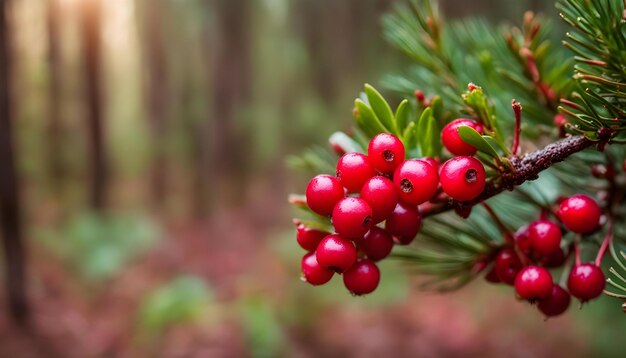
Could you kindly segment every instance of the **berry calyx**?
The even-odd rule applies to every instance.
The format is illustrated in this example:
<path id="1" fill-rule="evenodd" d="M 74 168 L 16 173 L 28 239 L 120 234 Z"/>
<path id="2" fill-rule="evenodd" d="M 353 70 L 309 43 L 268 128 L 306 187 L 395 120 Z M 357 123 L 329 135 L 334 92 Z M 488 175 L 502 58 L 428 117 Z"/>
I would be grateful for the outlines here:
<path id="1" fill-rule="evenodd" d="M 498 252 L 495 262 L 495 271 L 500 281 L 506 284 L 513 285 L 516 277 L 518 273 L 522 267 L 522 264 L 514 250 L 509 248 L 504 248 Z"/>
<path id="2" fill-rule="evenodd" d="M 578 298 L 581 302 L 585 302 L 600 296 L 604 289 L 605 285 L 605 277 L 601 269 L 593 263 L 582 263 L 584 264 L 575 265 L 572 269 L 568 278 L 568 288 L 572 296 Z"/>
<path id="3" fill-rule="evenodd" d="M 548 317 L 554 317 L 559 315 L 565 312 L 568 308 L 570 304 L 571 299 L 570 295 L 567 291 L 557 284 L 553 284 L 552 291 L 550 295 L 546 298 L 538 302 L 537 307 L 542 313 Z"/>
<path id="4" fill-rule="evenodd" d="M 322 267 L 338 273 L 342 273 L 353 265 L 357 257 L 356 249 L 353 243 L 349 240 L 337 234 L 332 234 L 325 237 L 318 246 L 315 253 L 317 261 Z"/>
<path id="5" fill-rule="evenodd" d="M 386 219 L 393 211 L 398 201 L 398 198 L 392 181 L 382 176 L 375 176 L 366 181 L 361 189 L 360 194 L 361 198 L 369 204 L 372 210 L 372 215 L 373 223 L 379 223 Z"/>
<path id="6" fill-rule="evenodd" d="M 301 264 L 302 276 L 302 280 L 314 286 L 322 285 L 328 282 L 333 277 L 334 272 L 320 265 L 317 260 L 315 253 L 307 253 L 302 259 Z"/>
<path id="7" fill-rule="evenodd" d="M 372 224 L 372 209 L 366 201 L 360 198 L 354 197 L 347 197 L 340 200 L 335 206 L 332 213 L 332 221 L 336 232 L 347 238 L 353 239 L 362 237 L 366 233 L 368 232 Z"/>
<path id="8" fill-rule="evenodd" d="M 394 185 L 401 201 L 413 205 L 418 205 L 427 201 L 436 193 L 439 182 L 438 178 L 437 171 L 433 166 L 422 160 L 406 160 L 394 171 Z"/>
<path id="9" fill-rule="evenodd" d="M 587 195 L 580 194 L 576 194 L 561 202 L 559 210 L 559 216 L 566 228 L 573 232 L 583 234 L 588 233 L 596 229 L 600 223 L 601 210 L 596 201 Z"/>
<path id="10" fill-rule="evenodd" d="M 336 167 L 336 175 L 340 183 L 350 192 L 358 192 L 366 181 L 375 175 L 375 171 L 369 162 L 367 156 L 360 153 L 353 152 L 351 153 L 344 154 L 339 160 Z"/>
<path id="11" fill-rule="evenodd" d="M 548 220 L 538 220 L 531 223 L 528 228 L 528 236 L 532 250 L 538 254 L 548 256 L 560 249 L 561 238 L 562 238 L 560 227 L 555 223 Z"/>
<path id="12" fill-rule="evenodd" d="M 385 223 L 385 229 L 393 236 L 397 239 L 397 243 L 401 245 L 406 245 L 413 241 L 421 226 L 421 216 L 417 207 L 398 202 L 391 215 L 387 219 Z"/>
<path id="13" fill-rule="evenodd" d="M 464 126 L 469 126 L 482 135 L 484 132 L 482 125 L 474 120 L 463 118 L 459 118 L 447 124 L 443 129 L 441 134 L 442 142 L 448 151 L 454 155 L 459 156 L 470 156 L 475 154 L 478 149 L 462 140 L 458 131 L 459 127 Z"/>
<path id="14" fill-rule="evenodd" d="M 379 261 L 388 256 L 392 249 L 394 244 L 391 235 L 384 229 L 377 227 L 372 227 L 368 233 L 361 239 L 357 241 L 357 247 L 370 259 L 374 261 Z"/>
<path id="15" fill-rule="evenodd" d="M 335 177 L 328 175 L 317 175 L 309 181 L 306 191 L 306 198 L 307 204 L 311 210 L 320 215 L 327 216 L 331 214 L 337 202 L 345 196 L 344 188 L 341 184 Z"/>
<path id="16" fill-rule="evenodd" d="M 354 295 L 364 295 L 373 292 L 378 286 L 380 279 L 380 271 L 376 264 L 372 260 L 366 259 L 360 259 L 349 269 L 343 273 L 343 281 L 346 288 Z"/>
<path id="17" fill-rule="evenodd" d="M 298 224 L 297 229 L 296 238 L 299 245 L 304 249 L 308 251 L 315 251 L 319 243 L 322 239 L 330 234 L 330 233 L 323 231 L 306 227 L 304 224 Z"/>
<path id="18" fill-rule="evenodd" d="M 390 173 L 394 171 L 396 167 L 404 161 L 405 155 L 405 150 L 404 146 L 398 137 L 387 133 L 381 133 L 371 139 L 368 146 L 368 157 L 371 165 L 377 170 L 382 173 Z"/>
<path id="19" fill-rule="evenodd" d="M 527 266 L 520 270 L 514 282 L 516 292 L 521 298 L 526 299 L 532 302 L 548 298 L 552 292 L 553 282 L 550 272 L 545 268 L 538 266 Z"/>
<path id="20" fill-rule="evenodd" d="M 440 181 L 444 192 L 454 199 L 461 201 L 468 201 L 473 199 L 480 195 L 485 186 L 486 174 L 483 164 L 475 158 L 467 156 L 460 156 L 448 160 L 441 166 L 440 175 Z"/>

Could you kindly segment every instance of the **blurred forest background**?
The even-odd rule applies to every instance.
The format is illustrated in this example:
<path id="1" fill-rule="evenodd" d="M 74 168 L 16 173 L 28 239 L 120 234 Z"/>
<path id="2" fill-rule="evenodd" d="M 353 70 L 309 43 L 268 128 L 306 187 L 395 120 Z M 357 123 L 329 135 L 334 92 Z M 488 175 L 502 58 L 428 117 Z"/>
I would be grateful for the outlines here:
<path id="1" fill-rule="evenodd" d="M 285 157 L 326 141 L 329 134 L 350 124 L 352 103 L 365 82 L 376 83 L 386 73 L 400 69 L 407 61 L 383 42 L 379 17 L 395 3 L 387 0 L 0 0 L 0 219 L 3 243 L 0 330 L 0 357 L 165 356 L 169 357 L 316 356 L 509 356 L 513 357 L 616 356 L 625 349 L 619 304 L 606 298 L 547 322 L 529 305 L 511 300 L 509 289 L 477 282 L 457 293 L 442 295 L 420 292 L 396 263 L 382 263 L 383 280 L 378 292 L 363 298 L 352 298 L 338 283 L 314 289 L 299 281 L 300 253 L 286 200 L 288 192 L 302 192 L 307 179 L 287 169 Z M 524 9 L 533 9 L 557 18 L 551 1 L 442 1 L 445 15 L 455 18 L 478 15 L 496 22 L 520 23 Z"/>

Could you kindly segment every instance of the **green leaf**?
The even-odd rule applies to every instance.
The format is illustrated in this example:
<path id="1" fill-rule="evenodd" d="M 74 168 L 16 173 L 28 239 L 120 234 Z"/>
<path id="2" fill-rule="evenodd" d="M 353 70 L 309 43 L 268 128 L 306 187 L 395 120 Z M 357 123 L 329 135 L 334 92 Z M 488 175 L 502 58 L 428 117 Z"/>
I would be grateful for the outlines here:
<path id="1" fill-rule="evenodd" d="M 353 152 L 357 152 L 364 153 L 364 150 L 361 145 L 349 136 L 343 132 L 338 131 L 332 134 L 329 138 L 329 143 L 333 146 L 337 146 L 347 153 Z"/>
<path id="2" fill-rule="evenodd" d="M 488 141 L 475 130 L 468 126 L 459 126 L 458 131 L 459 135 L 463 141 L 475 147 L 480 151 L 492 157 L 499 159 L 499 156 L 495 149 L 490 145 Z"/>
<path id="3" fill-rule="evenodd" d="M 402 136 L 407 152 L 409 152 L 415 148 L 417 147 L 418 141 L 418 137 L 417 133 L 418 129 L 416 122 L 410 122 L 409 124 L 404 131 Z"/>
<path id="4" fill-rule="evenodd" d="M 395 120 L 399 133 L 402 133 L 406 128 L 410 120 L 411 114 L 411 107 L 408 100 L 404 99 L 398 106 L 395 113 Z"/>
<path id="5" fill-rule="evenodd" d="M 399 135 L 398 131 L 391 108 L 387 102 L 377 90 L 369 84 L 365 84 L 365 92 L 371 107 L 376 116 L 382 124 L 387 130 L 389 132 Z"/>
<path id="6" fill-rule="evenodd" d="M 418 124 L 418 130 L 417 134 L 422 156 L 432 157 L 436 155 L 436 143 L 438 140 L 440 132 L 436 120 L 433 116 L 433 112 L 430 107 L 425 109 L 420 118 Z"/>
<path id="7" fill-rule="evenodd" d="M 370 107 L 360 99 L 355 99 L 355 106 L 356 110 L 354 113 L 357 124 L 362 131 L 371 138 L 380 133 L 388 132 L 388 131 L 379 120 L 376 115 Z"/>

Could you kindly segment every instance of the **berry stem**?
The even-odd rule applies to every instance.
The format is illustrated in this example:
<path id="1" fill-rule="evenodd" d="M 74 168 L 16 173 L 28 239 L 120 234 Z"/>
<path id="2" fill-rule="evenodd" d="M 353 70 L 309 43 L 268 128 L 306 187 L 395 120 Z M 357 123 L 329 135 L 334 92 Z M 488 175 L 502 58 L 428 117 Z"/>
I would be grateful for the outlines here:
<path id="1" fill-rule="evenodd" d="M 475 205 L 506 190 L 511 190 L 515 187 L 522 184 L 527 181 L 537 179 L 540 172 L 550 167 L 554 164 L 562 161 L 571 155 L 592 146 L 595 142 L 582 136 L 570 136 L 533 152 L 518 156 L 511 156 L 505 159 L 511 164 L 511 169 L 504 172 L 498 177 L 488 182 L 483 191 L 478 197 L 472 200 L 463 202 L 453 200 L 424 212 L 422 216 L 430 216 L 457 208 L 461 209 L 466 207 Z"/>
<path id="2" fill-rule="evenodd" d="M 495 212 L 490 205 L 485 202 L 481 203 L 488 213 L 494 220 L 501 232 L 504 236 L 506 240 L 509 244 L 513 244 L 514 242 L 513 235 L 511 231 L 502 221 Z"/>
<path id="3" fill-rule="evenodd" d="M 595 260 L 595 264 L 596 266 L 600 266 L 600 265 L 610 243 L 611 243 L 613 235 L 612 221 L 610 219 L 609 222 L 607 232 L 605 237 L 602 243 Z"/>
<path id="4" fill-rule="evenodd" d="M 519 144 L 521 129 L 521 117 L 522 107 L 520 103 L 513 99 L 512 102 L 512 106 L 515 116 L 515 127 L 513 143 L 512 148 L 512 154 L 516 156 L 519 148 Z"/>
<path id="5" fill-rule="evenodd" d="M 580 235 L 576 235 L 575 242 L 574 241 L 575 259 L 575 263 L 576 265 L 580 265 L 581 263 L 581 258 L 580 239 Z"/>

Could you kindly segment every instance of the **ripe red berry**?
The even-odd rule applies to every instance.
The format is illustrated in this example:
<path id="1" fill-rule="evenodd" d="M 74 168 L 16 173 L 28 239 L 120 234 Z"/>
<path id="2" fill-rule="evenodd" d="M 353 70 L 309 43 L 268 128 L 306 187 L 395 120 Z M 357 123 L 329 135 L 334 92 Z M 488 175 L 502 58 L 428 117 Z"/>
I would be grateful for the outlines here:
<path id="1" fill-rule="evenodd" d="M 317 261 L 315 253 L 307 253 L 302 259 L 301 264 L 302 276 L 302 280 L 310 284 L 315 286 L 324 284 L 328 282 L 333 276 L 334 272 L 328 269 L 321 266 Z"/>
<path id="2" fill-rule="evenodd" d="M 426 162 L 421 160 L 407 160 L 397 167 L 394 173 L 394 185 L 401 201 L 413 205 L 418 205 L 427 201 L 436 193 L 439 182 L 436 169 Z"/>
<path id="3" fill-rule="evenodd" d="M 483 190 L 485 185 L 486 175 L 484 167 L 480 161 L 472 157 L 466 156 L 460 156 L 448 160 L 441 166 L 440 175 L 440 181 L 444 192 L 454 199 L 461 201 L 468 201 L 477 197 Z"/>
<path id="4" fill-rule="evenodd" d="M 299 245 L 304 249 L 308 251 L 315 251 L 320 241 L 330 233 L 323 231 L 315 229 L 309 228 L 302 224 L 297 226 L 297 231 L 296 238 Z"/>
<path id="5" fill-rule="evenodd" d="M 423 157 L 425 158 L 421 158 L 421 159 L 429 164 L 438 172 L 439 168 L 439 164 L 438 160 L 430 157 Z"/>
<path id="6" fill-rule="evenodd" d="M 552 292 L 553 282 L 550 272 L 545 268 L 538 266 L 526 266 L 520 270 L 515 280 L 515 289 L 518 295 L 522 298 L 531 301 L 541 300 L 549 297 Z"/>
<path id="7" fill-rule="evenodd" d="M 343 272 L 352 266 L 356 260 L 357 254 L 355 246 L 351 241 L 336 234 L 332 234 L 325 237 L 318 246 L 315 253 L 318 263 L 323 267 L 336 272 L 341 273 Z"/>
<path id="8" fill-rule="evenodd" d="M 347 238 L 354 239 L 362 237 L 370 228 L 372 224 L 372 210 L 365 200 L 355 197 L 347 197 L 342 199 L 336 204 L 332 214 L 332 221 L 336 232 Z"/>
<path id="9" fill-rule="evenodd" d="M 373 292 L 378 286 L 380 279 L 380 271 L 377 266 L 373 261 L 366 259 L 362 259 L 357 261 L 354 265 L 343 274 L 343 279 L 345 287 L 354 295 L 364 295 Z"/>
<path id="10" fill-rule="evenodd" d="M 566 256 L 563 250 L 559 248 L 558 250 L 554 252 L 546 258 L 544 266 L 550 268 L 556 268 L 561 266 L 565 263 L 566 259 Z"/>
<path id="11" fill-rule="evenodd" d="M 528 225 L 524 225 L 517 230 L 514 236 L 515 243 L 518 248 L 524 253 L 526 254 L 530 253 L 531 249 L 531 243 L 529 234 L 528 229 Z"/>
<path id="12" fill-rule="evenodd" d="M 368 146 L 368 156 L 370 163 L 374 168 L 382 173 L 390 173 L 394 171 L 396 167 L 404 161 L 405 155 L 405 149 L 400 139 L 393 135 L 386 133 L 381 133 L 371 139 Z"/>
<path id="13" fill-rule="evenodd" d="M 372 215 L 373 223 L 379 223 L 386 219 L 393 211 L 398 201 L 397 195 L 392 181 L 382 176 L 375 176 L 366 181 L 360 192 L 361 198 L 369 204 L 372 210 Z"/>
<path id="14" fill-rule="evenodd" d="M 518 273 L 522 267 L 522 264 L 519 259 L 515 251 L 509 248 L 504 248 L 497 253 L 495 264 L 495 270 L 498 277 L 501 282 L 511 285 L 513 285 L 516 277 Z"/>
<path id="15" fill-rule="evenodd" d="M 475 154 L 478 149 L 462 140 L 458 132 L 459 127 L 464 126 L 469 126 L 481 134 L 484 132 L 482 125 L 477 122 L 470 119 L 460 118 L 447 124 L 443 129 L 441 135 L 443 145 L 453 154 L 457 156 L 470 156 Z"/>
<path id="16" fill-rule="evenodd" d="M 317 175 L 307 184 L 306 195 L 307 204 L 311 210 L 320 215 L 327 216 L 331 214 L 336 203 L 345 196 L 344 188 L 336 178 L 329 175 Z"/>
<path id="17" fill-rule="evenodd" d="M 584 264 L 575 265 L 572 269 L 568 278 L 568 288 L 572 296 L 576 297 L 583 302 L 588 301 L 597 297 L 603 292 L 605 285 L 605 277 L 601 269 L 593 263 L 582 263 Z"/>
<path id="18" fill-rule="evenodd" d="M 559 216 L 566 228 L 574 232 L 583 234 L 591 232 L 598 227 L 600 220 L 601 210 L 596 201 L 586 195 L 576 194 L 563 201 L 560 205 L 559 212 Z"/>
<path id="19" fill-rule="evenodd" d="M 360 153 L 348 153 L 342 156 L 338 161 L 336 168 L 336 175 L 340 183 L 351 192 L 358 192 L 367 180 L 376 174 L 375 171 L 369 162 L 367 156 Z"/>
<path id="20" fill-rule="evenodd" d="M 388 256 L 393 248 L 393 240 L 390 234 L 384 229 L 374 226 L 370 230 L 363 238 L 357 241 L 357 246 L 370 260 L 378 261 Z"/>
<path id="21" fill-rule="evenodd" d="M 487 273 L 485 276 L 485 280 L 491 283 L 500 283 L 501 281 L 498 276 L 496 269 L 496 268 L 495 264 Z"/>
<path id="22" fill-rule="evenodd" d="M 548 256 L 560 249 L 561 237 L 562 237 L 560 227 L 555 223 L 548 220 L 538 220 L 529 224 L 528 233 L 531 249 L 538 254 Z"/>
<path id="23" fill-rule="evenodd" d="M 421 216 L 417 207 L 401 203 L 398 203 L 394 209 L 393 213 L 388 217 L 385 223 L 385 230 L 397 239 L 397 244 L 406 245 L 413 241 L 421 226 Z"/>
<path id="24" fill-rule="evenodd" d="M 537 305 L 540 311 L 548 317 L 552 317 L 557 316 L 561 314 L 567 310 L 570 304 L 571 298 L 569 293 L 557 284 L 553 284 L 551 295 L 546 298 L 540 301 Z"/>

